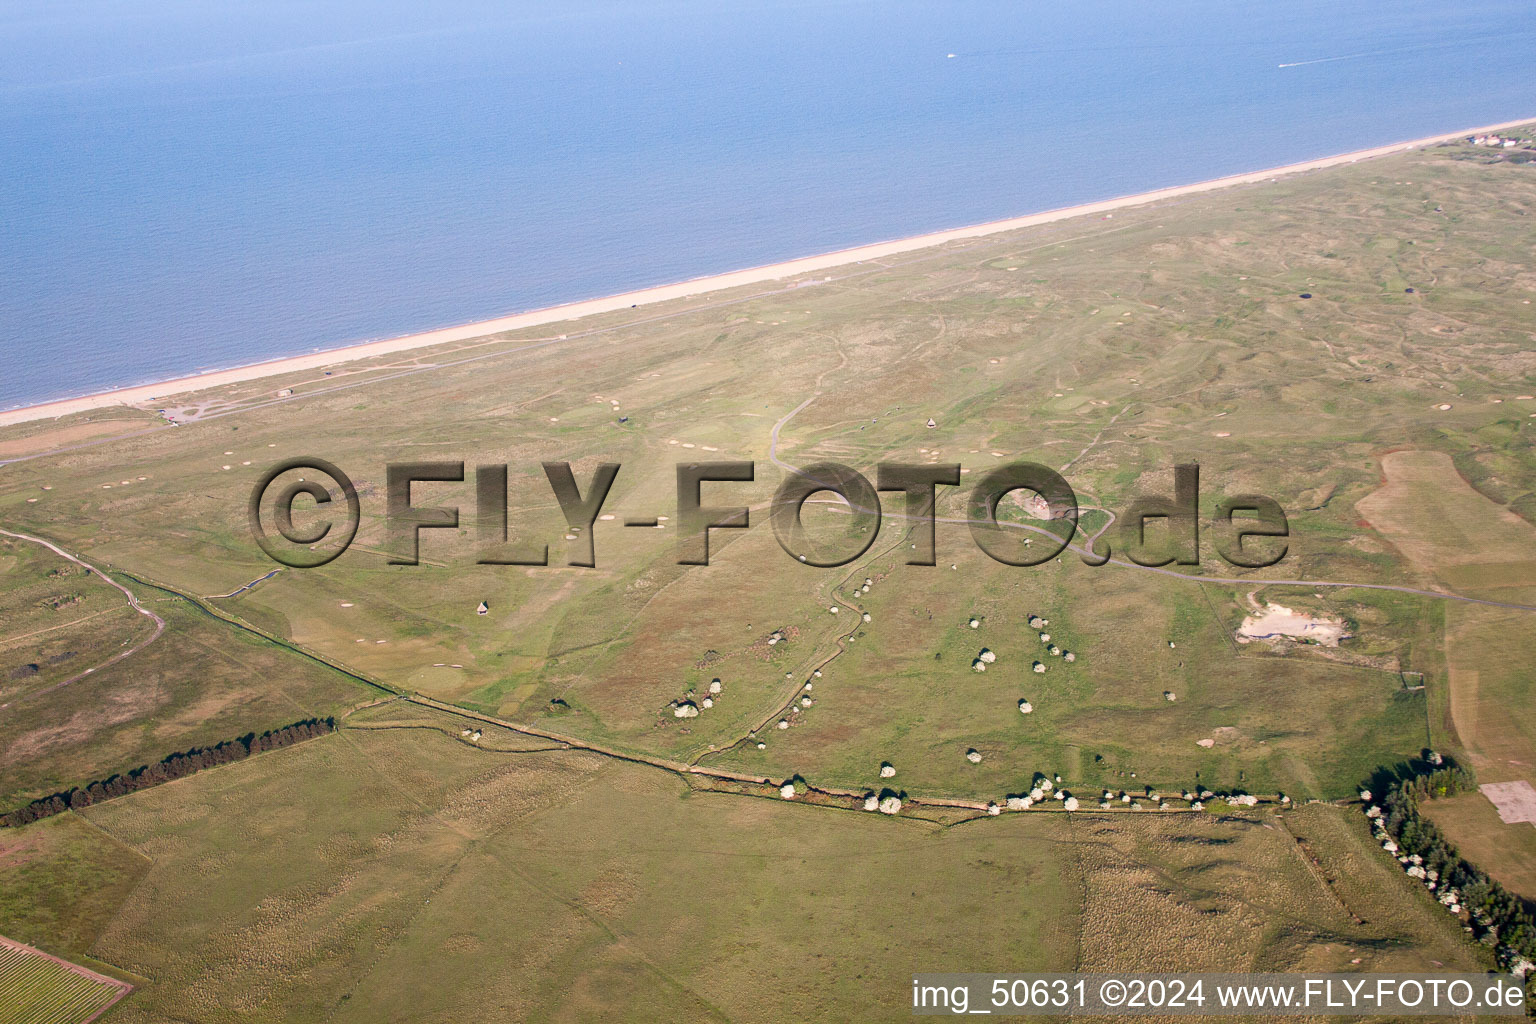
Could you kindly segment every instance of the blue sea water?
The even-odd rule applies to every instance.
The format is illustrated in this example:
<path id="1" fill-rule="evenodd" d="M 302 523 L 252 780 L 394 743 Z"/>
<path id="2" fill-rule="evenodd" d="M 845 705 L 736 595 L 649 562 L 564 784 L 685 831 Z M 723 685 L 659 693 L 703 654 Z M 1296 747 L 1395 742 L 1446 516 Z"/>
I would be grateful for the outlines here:
<path id="1" fill-rule="evenodd" d="M 1536 114 L 1536 10 L 1528 0 L 1288 0 L 1083 0 L 561 0 L 557 3 L 377 0 L 8 0 L 0 15 L 0 409 L 342 345 L 861 244 L 1191 181 Z"/>

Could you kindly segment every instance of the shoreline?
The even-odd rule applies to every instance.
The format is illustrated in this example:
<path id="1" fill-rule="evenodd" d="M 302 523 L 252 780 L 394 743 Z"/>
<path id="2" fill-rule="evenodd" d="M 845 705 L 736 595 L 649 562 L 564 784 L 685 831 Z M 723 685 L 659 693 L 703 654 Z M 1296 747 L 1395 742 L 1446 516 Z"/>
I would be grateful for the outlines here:
<path id="1" fill-rule="evenodd" d="M 1535 117 L 1479 127 L 1207 180 L 968 226 L 870 244 L 628 292 L 562 304 L 481 321 L 181 377 L 157 383 L 139 385 L 0 411 L 0 427 L 118 406 L 135 407 L 195 391 L 459 341 L 515 329 L 560 323 L 588 316 L 797 276 L 964 240 L 1226 188 L 1412 150 L 1460 138 L 1531 124 Z"/>

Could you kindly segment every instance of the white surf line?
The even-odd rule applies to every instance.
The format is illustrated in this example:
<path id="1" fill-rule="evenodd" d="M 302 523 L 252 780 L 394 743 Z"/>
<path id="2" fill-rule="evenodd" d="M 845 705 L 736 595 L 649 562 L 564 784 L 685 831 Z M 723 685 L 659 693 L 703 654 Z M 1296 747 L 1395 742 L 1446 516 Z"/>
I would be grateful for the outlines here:
<path id="1" fill-rule="evenodd" d="M 833 269 L 939 245 L 1226 188 L 1402 152 L 1471 135 L 1494 132 L 1531 123 L 1535 118 L 1525 118 L 1207 180 L 953 229 L 891 240 L 634 291 L 519 313 L 498 318 L 185 377 L 159 383 L 118 388 L 109 391 L 0 412 L 0 427 L 102 408 L 163 402 L 175 395 L 221 386 L 519 329 L 577 320 L 585 317 Z"/>
<path id="2" fill-rule="evenodd" d="M 124 659 L 141 650 L 160 637 L 164 631 L 166 623 L 160 616 L 142 605 L 131 591 L 106 574 L 47 540 L 33 536 L 0 529 L 0 535 L 41 545 L 62 558 L 83 568 L 123 594 L 132 608 L 140 614 L 149 617 L 155 624 L 154 632 L 148 638 L 101 663 L 44 689 L 27 694 L 17 699 L 27 699 L 61 688 Z"/>

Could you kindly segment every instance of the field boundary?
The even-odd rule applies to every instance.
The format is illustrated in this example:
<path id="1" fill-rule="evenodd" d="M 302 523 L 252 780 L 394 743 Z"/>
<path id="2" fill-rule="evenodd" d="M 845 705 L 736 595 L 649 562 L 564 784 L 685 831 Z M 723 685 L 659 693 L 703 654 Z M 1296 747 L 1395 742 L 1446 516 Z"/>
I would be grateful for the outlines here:
<path id="1" fill-rule="evenodd" d="M 98 973 L 80 965 L 63 959 L 0 934 L 0 948 L 10 949 L 51 961 L 71 972 L 103 985 L 114 988 L 116 992 L 106 1004 L 80 1023 L 87 1024 L 96 1020 L 133 990 L 134 986 L 130 983 Z"/>

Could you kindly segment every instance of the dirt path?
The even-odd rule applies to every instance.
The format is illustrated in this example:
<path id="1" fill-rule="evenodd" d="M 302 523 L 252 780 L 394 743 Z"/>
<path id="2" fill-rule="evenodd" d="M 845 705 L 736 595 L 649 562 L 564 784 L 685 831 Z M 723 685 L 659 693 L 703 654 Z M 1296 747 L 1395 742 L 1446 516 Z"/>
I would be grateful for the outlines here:
<path id="1" fill-rule="evenodd" d="M 4 646 L 37 636 L 63 629 L 69 628 L 91 620 L 108 612 L 104 610 L 71 621 L 40 629 L 9 638 L 0 639 L 0 648 Z"/>
<path id="2" fill-rule="evenodd" d="M 1058 472 L 1065 474 L 1074 464 L 1080 460 L 1099 443 L 1105 433 L 1130 409 L 1131 405 L 1127 404 L 1114 414 L 1106 424 L 1099 430 L 1091 441 L 1086 445 L 1071 459 L 1059 468 Z"/>
<path id="3" fill-rule="evenodd" d="M 404 692 L 230 618 L 209 608 L 195 597 L 161 584 L 144 584 L 189 601 L 227 625 L 270 640 L 297 655 L 342 672 L 366 684 L 388 691 L 390 695 L 363 702 L 349 710 L 348 714 L 398 699 L 438 710 L 468 720 L 484 722 L 517 733 L 549 740 L 560 748 L 582 750 L 629 763 L 657 768 L 684 777 L 700 777 L 747 784 L 777 787 L 790 780 L 763 775 L 702 766 L 653 755 L 624 750 L 489 715 L 416 693 Z M 165 622 L 140 604 L 132 593 L 97 570 L 45 540 L 0 529 L 0 534 L 37 543 L 88 569 L 126 595 L 132 607 L 157 622 L 155 635 L 112 659 L 48 689 L 55 689 L 140 650 L 164 631 Z M 915 807 L 963 809 L 987 816 L 989 802 L 975 799 L 903 794 L 903 803 Z M 809 785 L 811 791 L 820 795 L 861 802 L 869 790 Z M 1039 811 L 1067 813 L 1061 808 L 1043 808 Z M 828 664 L 835 653 L 819 664 Z"/>
<path id="4" fill-rule="evenodd" d="M 103 662 L 55 684 L 26 695 L 30 698 L 56 690 L 127 658 L 148 646 L 162 635 L 166 624 L 160 616 L 140 604 L 136 596 L 124 586 L 91 565 L 83 561 L 49 541 L 33 536 L 0 529 L 0 535 L 41 545 L 55 554 L 84 569 L 123 594 L 132 609 L 154 621 L 154 630 L 150 636 Z"/>

